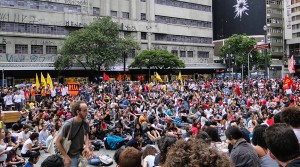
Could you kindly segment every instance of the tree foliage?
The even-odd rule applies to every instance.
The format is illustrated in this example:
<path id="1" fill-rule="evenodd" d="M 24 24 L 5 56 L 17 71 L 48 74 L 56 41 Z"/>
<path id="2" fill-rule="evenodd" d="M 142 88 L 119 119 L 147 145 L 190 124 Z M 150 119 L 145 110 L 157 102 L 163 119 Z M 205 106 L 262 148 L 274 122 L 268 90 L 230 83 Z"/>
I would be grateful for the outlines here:
<path id="1" fill-rule="evenodd" d="M 98 70 L 100 66 L 109 67 L 113 65 L 122 59 L 122 54 L 131 52 L 133 48 L 134 49 L 139 49 L 139 45 L 132 37 L 126 38 L 119 38 L 119 26 L 117 22 L 112 21 L 110 17 L 103 17 L 92 23 L 88 26 L 72 33 L 70 35 L 65 41 L 61 50 L 60 51 L 61 56 L 55 61 L 55 65 L 56 69 L 63 70 L 71 68 L 75 64 L 79 65 L 86 69 Z"/>
<path id="2" fill-rule="evenodd" d="M 144 67 L 149 68 L 151 67 L 157 69 L 168 69 L 181 68 L 185 67 L 185 66 L 184 62 L 177 57 L 178 56 L 172 54 L 165 50 L 143 50 L 139 55 L 135 57 L 134 62 L 129 66 L 135 68 L 140 68 Z"/>
<path id="3" fill-rule="evenodd" d="M 225 40 L 225 44 L 221 47 L 220 53 L 220 57 L 224 59 L 226 59 L 226 55 L 229 54 L 227 55 L 233 54 L 236 65 L 240 68 L 243 63 L 244 65 L 248 64 L 248 53 L 251 51 L 251 53 L 252 57 L 250 59 L 251 64 L 254 65 L 258 66 L 264 64 L 264 54 L 260 52 L 254 51 L 252 51 L 253 47 L 257 44 L 256 40 L 245 35 L 240 35 L 234 34 L 236 35 L 233 35 L 229 38 Z M 269 61 L 270 63 L 270 56 L 268 56 Z"/>

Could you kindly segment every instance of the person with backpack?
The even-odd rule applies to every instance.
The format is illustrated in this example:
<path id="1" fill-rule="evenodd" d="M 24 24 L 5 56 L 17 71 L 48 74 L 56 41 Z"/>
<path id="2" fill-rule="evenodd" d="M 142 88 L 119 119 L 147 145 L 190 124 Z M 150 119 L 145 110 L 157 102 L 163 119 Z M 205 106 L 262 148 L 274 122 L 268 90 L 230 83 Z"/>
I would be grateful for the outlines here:
<path id="1" fill-rule="evenodd" d="M 87 104 L 82 101 L 78 101 L 73 104 L 72 110 L 74 117 L 66 122 L 63 126 L 61 132 L 57 138 L 56 141 L 56 145 L 59 151 L 62 155 L 64 160 L 64 163 L 65 167 L 69 167 L 78 166 L 80 155 L 86 154 L 88 158 L 90 156 L 90 152 L 89 147 L 90 144 L 88 136 L 89 130 L 89 125 L 86 121 L 87 113 Z M 69 151 L 67 153 L 62 143 L 63 139 L 67 138 L 69 131 L 71 131 L 69 138 L 72 141 L 70 147 Z M 85 144 L 85 149 L 84 147 Z"/>

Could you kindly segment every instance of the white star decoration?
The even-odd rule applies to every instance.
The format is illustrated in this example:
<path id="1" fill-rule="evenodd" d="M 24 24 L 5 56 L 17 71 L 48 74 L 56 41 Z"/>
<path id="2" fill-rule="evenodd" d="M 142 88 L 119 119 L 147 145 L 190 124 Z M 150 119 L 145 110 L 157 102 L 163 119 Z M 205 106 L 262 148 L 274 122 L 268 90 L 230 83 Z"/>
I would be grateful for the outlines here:
<path id="1" fill-rule="evenodd" d="M 244 14 L 248 15 L 247 11 L 249 11 L 248 6 L 249 8 L 247 0 L 237 0 L 237 4 L 233 6 L 235 9 L 235 11 L 234 11 L 236 15 L 235 15 L 234 19 L 235 18 L 239 17 L 241 21 L 243 14 Z"/>

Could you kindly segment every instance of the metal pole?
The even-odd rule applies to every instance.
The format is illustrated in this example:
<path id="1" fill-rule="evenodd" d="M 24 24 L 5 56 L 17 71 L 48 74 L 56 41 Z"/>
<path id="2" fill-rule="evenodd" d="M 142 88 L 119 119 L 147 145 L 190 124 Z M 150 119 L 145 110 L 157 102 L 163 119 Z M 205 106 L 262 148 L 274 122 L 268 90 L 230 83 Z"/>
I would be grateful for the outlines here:
<path id="1" fill-rule="evenodd" d="M 4 68 L 2 71 L 2 88 L 4 88 L 4 77 L 5 79 L 4 74 Z"/>
<path id="2" fill-rule="evenodd" d="M 149 80 L 148 78 L 150 84 L 151 81 L 151 76 L 150 71 L 151 67 L 149 67 Z"/>
<path id="3" fill-rule="evenodd" d="M 265 65 L 265 79 L 269 79 L 268 74 L 268 64 L 267 53 L 267 49 L 264 50 Z M 264 41 L 266 45 L 267 42 L 267 38 L 266 40 L 267 36 L 266 37 L 267 30 L 264 36 Z"/>
<path id="4" fill-rule="evenodd" d="M 124 71 L 123 76 L 124 74 L 123 78 L 125 84 L 126 78 L 126 54 L 127 53 L 123 52 L 123 56 L 124 66 Z"/>
<path id="5" fill-rule="evenodd" d="M 243 80 L 243 63 L 242 65 L 241 78 L 242 82 Z"/>
<path id="6" fill-rule="evenodd" d="M 250 59 L 249 61 L 250 54 L 248 52 L 248 78 L 250 78 Z"/>

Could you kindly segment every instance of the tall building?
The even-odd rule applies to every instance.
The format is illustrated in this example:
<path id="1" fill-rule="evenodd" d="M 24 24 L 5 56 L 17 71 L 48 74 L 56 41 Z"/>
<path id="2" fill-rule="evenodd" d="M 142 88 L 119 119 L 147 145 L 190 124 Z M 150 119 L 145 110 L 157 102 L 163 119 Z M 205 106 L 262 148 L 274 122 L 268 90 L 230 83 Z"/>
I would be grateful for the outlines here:
<path id="1" fill-rule="evenodd" d="M 300 44 L 300 0 L 286 0 L 285 3 L 284 8 L 285 12 L 284 13 L 286 22 L 285 30 L 286 48 L 287 54 L 286 63 L 287 63 L 289 58 L 293 55 L 294 55 L 296 69 L 296 73 L 299 73 L 300 57 L 300 51 L 299 53 Z"/>
<path id="2" fill-rule="evenodd" d="M 284 34 L 283 30 L 284 26 L 283 17 L 283 0 L 226 0 L 228 1 L 220 0 L 213 0 L 213 6 L 214 41 L 215 47 L 215 56 L 218 56 L 219 50 L 223 45 L 224 41 L 229 37 L 234 34 L 245 34 L 252 37 L 256 38 L 257 42 L 264 43 L 265 38 L 268 43 L 270 43 L 270 47 L 269 53 L 271 56 L 272 61 L 269 70 L 269 78 L 282 78 L 284 71 L 284 64 L 285 60 L 284 51 Z"/>
<path id="3" fill-rule="evenodd" d="M 133 36 L 140 42 L 142 50 L 149 49 L 165 49 L 178 56 L 186 63 L 186 69 L 191 70 L 195 73 L 204 73 L 199 69 L 212 69 L 203 72 L 210 73 L 213 69 L 224 68 L 221 64 L 213 63 L 213 49 L 212 38 L 213 34 L 212 25 L 212 0 L 149 0 L 38 0 L 0 0 L 0 65 L 4 70 L 6 75 L 9 79 L 29 77 L 33 78 L 36 71 L 44 70 L 53 71 L 54 67 L 53 63 L 57 57 L 63 42 L 70 33 L 87 25 L 99 17 L 104 16 L 110 16 L 121 25 L 122 33 L 125 36 L 129 35 Z M 124 68 L 120 65 L 117 65 L 111 69 L 117 71 Z M 77 75 L 80 75 L 81 68 L 74 67 L 72 70 L 78 70 Z M 132 57 L 127 59 L 127 66 L 133 61 Z M 75 75 L 73 72 L 67 75 Z M 15 70 L 21 71 L 16 73 Z"/>

